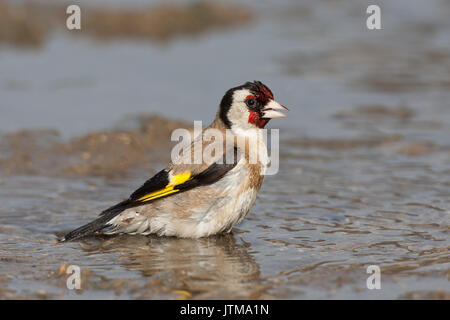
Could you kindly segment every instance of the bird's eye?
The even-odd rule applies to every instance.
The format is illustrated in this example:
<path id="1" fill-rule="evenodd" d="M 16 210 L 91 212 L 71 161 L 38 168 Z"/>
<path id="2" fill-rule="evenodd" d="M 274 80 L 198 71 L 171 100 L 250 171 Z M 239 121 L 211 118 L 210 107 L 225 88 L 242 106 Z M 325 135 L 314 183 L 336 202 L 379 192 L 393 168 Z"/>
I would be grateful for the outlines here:
<path id="1" fill-rule="evenodd" d="M 255 99 L 249 98 L 251 99 L 247 99 L 246 102 L 247 106 L 251 107 L 255 105 L 256 103 Z"/>

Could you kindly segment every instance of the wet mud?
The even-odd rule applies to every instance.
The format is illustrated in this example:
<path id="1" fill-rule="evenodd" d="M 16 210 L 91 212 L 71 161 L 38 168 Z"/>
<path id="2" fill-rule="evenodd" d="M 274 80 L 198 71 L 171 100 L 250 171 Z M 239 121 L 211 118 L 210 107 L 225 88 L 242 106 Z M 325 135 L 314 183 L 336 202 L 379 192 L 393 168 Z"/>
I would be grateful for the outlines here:
<path id="1" fill-rule="evenodd" d="M 197 1 L 187 4 L 161 3 L 146 7 L 133 9 L 115 8 L 104 4 L 98 5 L 82 6 L 83 32 L 77 32 L 82 36 L 89 36 L 102 41 L 117 39 L 138 39 L 159 42 L 166 42 L 176 37 L 197 36 L 208 32 L 246 25 L 253 20 L 254 16 L 249 9 L 241 5 L 215 2 Z M 34 48 L 42 46 L 50 35 L 57 30 L 61 32 L 67 32 L 66 25 L 66 19 L 70 16 L 66 13 L 66 9 L 71 3 L 64 4 L 51 2 L 26 2 L 16 3 L 0 0 L 0 41 L 14 46 Z"/>

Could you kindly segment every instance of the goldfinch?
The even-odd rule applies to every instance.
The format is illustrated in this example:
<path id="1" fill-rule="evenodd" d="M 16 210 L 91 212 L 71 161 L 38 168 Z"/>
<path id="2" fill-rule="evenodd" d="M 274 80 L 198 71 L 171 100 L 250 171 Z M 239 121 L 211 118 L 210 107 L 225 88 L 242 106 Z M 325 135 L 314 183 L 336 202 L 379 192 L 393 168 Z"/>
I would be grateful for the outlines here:
<path id="1" fill-rule="evenodd" d="M 288 110 L 283 106 L 275 101 L 271 90 L 261 82 L 254 81 L 229 89 L 222 98 L 218 112 L 213 122 L 197 136 L 183 153 L 172 159 L 168 166 L 148 180 L 127 199 L 103 211 L 97 219 L 66 234 L 62 241 L 68 241 L 95 234 L 132 234 L 170 236 L 189 238 L 199 238 L 230 231 L 234 226 L 243 220 L 256 200 L 257 193 L 261 187 L 268 162 L 267 148 L 263 139 L 262 130 L 271 118 L 281 118 L 287 116 L 278 110 Z M 212 151 L 209 161 L 203 160 L 192 163 L 192 155 L 199 146 L 203 151 L 209 147 Z M 218 139 L 204 139 L 210 130 L 227 138 L 225 142 Z"/>

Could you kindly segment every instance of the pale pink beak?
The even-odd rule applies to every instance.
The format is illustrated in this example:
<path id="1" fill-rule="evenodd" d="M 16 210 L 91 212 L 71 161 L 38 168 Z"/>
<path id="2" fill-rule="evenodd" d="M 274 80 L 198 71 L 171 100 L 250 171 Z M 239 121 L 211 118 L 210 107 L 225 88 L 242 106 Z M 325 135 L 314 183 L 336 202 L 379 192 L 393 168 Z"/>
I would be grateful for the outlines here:
<path id="1" fill-rule="evenodd" d="M 262 118 L 272 119 L 273 118 L 283 118 L 288 116 L 277 110 L 283 110 L 288 111 L 288 109 L 274 100 L 270 100 L 269 102 L 262 111 Z"/>

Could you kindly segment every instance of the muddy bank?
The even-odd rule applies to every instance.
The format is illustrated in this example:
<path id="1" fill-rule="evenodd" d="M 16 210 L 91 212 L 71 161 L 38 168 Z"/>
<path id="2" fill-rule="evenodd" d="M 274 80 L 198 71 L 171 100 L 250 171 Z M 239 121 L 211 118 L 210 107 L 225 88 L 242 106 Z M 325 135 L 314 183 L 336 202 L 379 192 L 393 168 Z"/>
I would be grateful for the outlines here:
<path id="1" fill-rule="evenodd" d="M 34 15 L 33 14 L 34 5 L 30 3 L 25 3 L 18 5 L 14 5 L 6 1 L 0 0 L 0 43 L 6 43 L 21 47 L 30 46 L 38 46 L 42 44 L 49 30 L 50 25 L 48 21 L 42 17 L 40 18 Z"/>
<path id="2" fill-rule="evenodd" d="M 244 6 L 235 4 L 199 1 L 185 4 L 162 3 L 147 7 L 136 9 L 121 9 L 110 7 L 90 6 L 81 8 L 82 31 L 75 31 L 76 36 L 89 36 L 99 40 L 107 40 L 120 38 L 129 39 L 138 39 L 165 42 L 176 37 L 201 35 L 206 32 L 244 25 L 253 20 L 254 16 L 253 12 Z M 26 2 L 17 4 L 7 1 L 0 0 L 0 42 L 6 43 L 20 47 L 37 47 L 43 45 L 53 31 L 69 32 L 66 28 L 66 9 L 69 4 L 43 3 Z"/>
<path id="3" fill-rule="evenodd" d="M 58 131 L 49 129 L 33 130 L 22 130 L 0 136 L 0 173 L 5 176 L 20 175 L 29 175 L 55 177 L 81 176 L 106 177 L 115 177 L 122 176 L 133 170 L 154 169 L 154 165 L 165 165 L 170 159 L 170 151 L 175 142 L 170 141 L 171 132 L 178 128 L 192 129 L 192 123 L 162 117 L 155 115 L 142 115 L 131 120 L 132 124 L 125 128 L 113 128 L 109 130 L 95 132 L 63 141 Z M 305 136 L 283 139 L 282 144 L 282 157 L 306 159 L 311 156 L 310 150 L 320 150 L 331 153 L 348 152 L 355 150 L 372 150 L 376 153 L 395 154 L 410 156 L 426 156 L 438 152 L 445 153 L 450 152 L 449 147 L 440 145 L 431 141 L 424 141 L 411 139 L 401 134 L 378 134 L 349 138 L 324 138 Z M 371 124 L 386 121 L 410 121 L 414 113 L 406 108 L 395 109 L 379 106 L 368 106 L 340 112 L 333 116 L 340 121 L 355 121 L 360 126 L 368 116 Z"/>
<path id="4" fill-rule="evenodd" d="M 119 176 L 125 174 L 128 170 L 145 167 L 149 163 L 164 162 L 170 160 L 170 138 L 172 131 L 178 128 L 191 128 L 191 124 L 175 120 L 171 120 L 158 116 L 143 116 L 136 120 L 136 126 L 132 128 L 97 132 L 74 138 L 66 142 L 62 141 L 58 132 L 54 130 L 25 130 L 0 136 L 0 172 L 6 175 L 29 175 L 62 176 L 80 175 L 95 176 Z"/>
<path id="5" fill-rule="evenodd" d="M 375 121 L 387 119 L 400 120 L 406 121 L 411 119 L 415 116 L 415 112 L 411 109 L 404 106 L 394 107 L 390 107 L 379 104 L 374 104 L 370 105 L 366 105 L 355 108 L 348 110 L 340 111 L 334 114 L 334 117 L 338 119 L 366 118 L 371 121 Z"/>
<path id="6" fill-rule="evenodd" d="M 348 151 L 352 149 L 374 149 L 374 151 L 385 153 L 395 153 L 408 156 L 426 156 L 436 152 L 450 152 L 450 148 L 447 146 L 441 146 L 435 143 L 428 141 L 409 141 L 400 135 L 388 135 L 383 137 L 362 139 L 333 139 L 311 138 L 307 137 L 287 140 L 286 143 L 296 148 L 302 149 L 306 151 L 308 149 L 315 149 L 338 152 Z M 304 157 L 308 155 L 304 154 L 301 156 Z"/>

